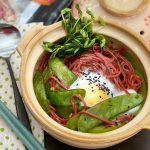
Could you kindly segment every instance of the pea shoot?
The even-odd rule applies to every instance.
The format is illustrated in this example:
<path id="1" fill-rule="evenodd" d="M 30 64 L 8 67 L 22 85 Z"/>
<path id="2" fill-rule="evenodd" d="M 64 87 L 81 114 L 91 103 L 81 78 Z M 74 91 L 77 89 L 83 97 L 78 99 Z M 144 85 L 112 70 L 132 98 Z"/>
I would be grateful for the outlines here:
<path id="1" fill-rule="evenodd" d="M 71 13 L 71 9 L 67 8 L 66 8 L 61 11 L 62 19 L 62 24 L 66 32 L 66 37 L 65 37 L 58 42 L 56 43 L 47 42 L 43 42 L 42 48 L 43 46 L 44 50 L 49 52 L 53 54 L 52 55 L 51 57 L 57 57 L 61 58 L 68 57 L 80 54 L 81 53 L 94 45 L 94 43 L 99 43 L 101 49 L 104 49 L 106 42 L 106 40 L 104 36 L 100 34 L 93 34 L 92 27 L 94 22 L 96 22 L 96 20 L 92 12 L 88 9 L 87 9 L 86 13 L 90 16 L 88 17 L 83 16 L 83 14 L 79 6 L 79 4 L 77 4 L 76 7 L 78 14 L 78 18 L 73 17 Z M 101 25 L 99 26 L 105 26 L 105 22 L 103 18 L 99 17 L 99 21 L 97 22 Z"/>

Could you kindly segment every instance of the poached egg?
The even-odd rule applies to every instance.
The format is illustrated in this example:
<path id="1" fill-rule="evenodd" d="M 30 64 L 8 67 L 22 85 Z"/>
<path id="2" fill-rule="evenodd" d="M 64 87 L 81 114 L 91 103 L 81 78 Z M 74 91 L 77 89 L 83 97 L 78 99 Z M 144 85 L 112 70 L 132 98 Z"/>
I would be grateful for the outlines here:
<path id="1" fill-rule="evenodd" d="M 82 73 L 82 76 L 75 81 L 70 87 L 70 89 L 84 89 L 86 92 L 85 98 L 84 99 L 88 107 L 91 107 L 97 104 L 98 103 L 103 101 L 107 99 L 112 97 L 121 95 L 126 94 L 124 91 L 122 91 L 118 88 L 116 86 L 110 79 L 106 78 L 102 72 L 92 72 L 88 70 L 84 70 Z M 128 92 L 131 93 L 135 93 L 135 91 L 129 89 Z"/>

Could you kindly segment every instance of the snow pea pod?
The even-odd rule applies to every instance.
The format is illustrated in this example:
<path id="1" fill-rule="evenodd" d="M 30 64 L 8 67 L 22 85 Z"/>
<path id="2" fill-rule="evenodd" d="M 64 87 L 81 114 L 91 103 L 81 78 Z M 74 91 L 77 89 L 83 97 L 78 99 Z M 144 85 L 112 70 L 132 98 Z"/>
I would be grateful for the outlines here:
<path id="1" fill-rule="evenodd" d="M 77 76 L 70 70 L 68 68 L 59 58 L 52 58 L 54 59 L 49 59 L 48 65 L 49 63 L 49 69 L 52 70 L 53 74 L 62 81 L 65 85 L 70 86 L 77 78 Z"/>
<path id="2" fill-rule="evenodd" d="M 76 115 L 70 119 L 68 121 L 66 125 L 67 128 L 77 131 L 78 129 L 78 122 L 80 115 L 81 114 L 78 114 Z"/>
<path id="3" fill-rule="evenodd" d="M 72 112 L 73 111 L 72 106 L 55 106 L 56 110 L 57 110 L 57 114 L 61 117 L 66 118 L 70 117 L 69 116 Z M 77 105 L 78 112 L 79 111 L 81 111 L 83 107 L 84 106 Z"/>
<path id="4" fill-rule="evenodd" d="M 114 130 L 121 127 L 127 123 L 123 123 L 121 124 L 109 127 L 106 127 L 103 125 L 98 126 L 93 128 L 88 131 L 88 133 L 102 133 Z M 137 106 L 132 109 L 131 109 L 128 111 L 124 113 L 119 115 L 118 117 L 118 115 L 112 119 L 110 120 L 114 120 L 119 117 L 126 114 L 132 114 L 134 116 L 140 111 L 141 107 L 141 105 L 139 105 Z"/>
<path id="5" fill-rule="evenodd" d="M 46 67 L 43 72 L 43 77 L 44 81 L 47 81 L 50 76 L 52 75 L 52 70 L 48 67 L 50 66 L 46 66 Z"/>
<path id="6" fill-rule="evenodd" d="M 57 106 L 71 106 L 71 104 L 70 97 L 74 94 L 78 94 L 82 96 L 84 99 L 85 95 L 85 90 L 83 89 L 75 89 L 63 91 L 52 91 L 49 89 L 47 89 L 47 96 L 50 101 L 52 105 Z M 81 102 L 76 98 L 78 104 Z"/>
<path id="7" fill-rule="evenodd" d="M 123 126 L 124 125 L 126 124 L 120 124 L 122 125 L 117 125 L 109 127 L 105 127 L 104 125 L 98 126 L 89 130 L 88 133 L 102 133 L 111 131 L 119 128 Z"/>
<path id="8" fill-rule="evenodd" d="M 123 95 L 111 98 L 108 99 L 92 107 L 87 110 L 89 112 L 97 115 L 104 118 L 109 119 L 113 118 L 120 114 L 125 112 L 137 106 L 142 103 L 144 99 L 142 95 L 140 94 L 130 94 L 126 95 Z M 89 116 L 85 114 L 82 114 L 79 119 L 78 122 L 78 130 L 82 132 L 86 132 L 91 129 L 103 123 L 102 121 L 95 118 Z"/>
<path id="9" fill-rule="evenodd" d="M 50 103 L 48 99 L 47 98 L 45 88 L 43 79 L 42 74 L 42 72 L 38 71 L 36 71 L 33 79 L 33 83 L 35 94 L 37 98 L 37 99 L 41 106 L 45 111 L 45 112 L 49 113 L 50 110 L 49 105 Z"/>
<path id="10" fill-rule="evenodd" d="M 72 107 L 70 106 L 55 106 L 56 110 L 57 110 L 57 114 L 61 117 L 66 118 L 70 117 L 69 116 L 72 112 Z"/>

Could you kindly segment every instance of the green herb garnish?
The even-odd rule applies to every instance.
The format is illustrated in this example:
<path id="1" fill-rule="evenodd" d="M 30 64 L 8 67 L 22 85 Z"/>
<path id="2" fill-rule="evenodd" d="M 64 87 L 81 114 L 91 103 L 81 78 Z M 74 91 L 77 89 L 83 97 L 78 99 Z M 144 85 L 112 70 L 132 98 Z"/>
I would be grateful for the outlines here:
<path id="1" fill-rule="evenodd" d="M 90 17 L 90 19 L 86 17 L 84 17 L 80 8 L 78 4 L 77 3 L 76 8 L 78 12 L 78 17 L 77 19 L 73 17 L 71 13 L 71 9 L 67 8 L 66 8 L 61 11 L 62 19 L 62 24 L 66 32 L 67 36 L 62 39 L 57 43 L 43 42 L 42 48 L 43 46 L 44 50 L 52 53 L 52 57 L 57 57 L 61 58 L 73 56 L 81 53 L 87 49 L 93 46 L 94 43 L 99 43 L 101 49 L 104 49 L 106 42 L 106 40 L 104 36 L 100 34 L 93 35 L 92 26 L 95 21 L 95 18 L 93 14 L 90 10 L 87 10 L 86 12 Z M 104 20 L 100 17 L 99 20 L 99 24 L 102 26 L 106 25 L 105 24 Z"/>

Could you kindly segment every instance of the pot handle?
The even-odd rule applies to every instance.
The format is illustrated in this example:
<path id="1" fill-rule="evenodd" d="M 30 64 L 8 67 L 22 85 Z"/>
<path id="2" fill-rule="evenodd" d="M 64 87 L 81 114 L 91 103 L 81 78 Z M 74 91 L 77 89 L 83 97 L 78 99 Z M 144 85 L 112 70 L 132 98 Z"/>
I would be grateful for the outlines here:
<path id="1" fill-rule="evenodd" d="M 146 118 L 143 119 L 146 121 L 143 127 L 141 128 L 143 129 L 150 130 L 150 115 L 149 113 L 146 117 Z"/>
<path id="2" fill-rule="evenodd" d="M 25 34 L 22 38 L 17 47 L 17 51 L 19 52 L 20 56 L 22 56 L 24 52 L 25 49 L 30 42 L 39 32 L 45 28 L 45 26 L 41 25 L 36 25 L 32 28 L 26 33 Z"/>

